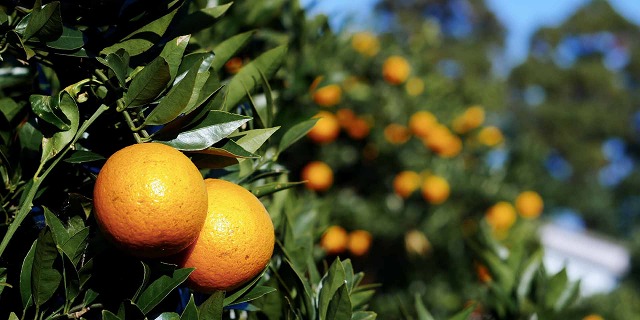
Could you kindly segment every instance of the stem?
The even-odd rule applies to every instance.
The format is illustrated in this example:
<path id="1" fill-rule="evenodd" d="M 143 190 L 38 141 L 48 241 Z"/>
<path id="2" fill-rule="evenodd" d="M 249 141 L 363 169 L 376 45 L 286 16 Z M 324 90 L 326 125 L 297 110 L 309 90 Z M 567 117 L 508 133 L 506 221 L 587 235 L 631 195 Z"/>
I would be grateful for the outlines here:
<path id="1" fill-rule="evenodd" d="M 56 156 L 56 157 L 47 169 L 39 177 L 38 175 L 42 168 L 39 169 L 31 180 L 32 184 L 27 193 L 13 222 L 9 226 L 0 244 L 0 256 L 1 258 L 9 242 L 17 230 L 19 226 L 31 210 L 33 200 L 41 183 L 52 170 L 66 154 L 76 143 L 91 124 L 104 112 L 109 108 L 105 105 L 101 105 L 88 120 L 86 120 L 75 134 L 74 138 L 60 154 Z"/>

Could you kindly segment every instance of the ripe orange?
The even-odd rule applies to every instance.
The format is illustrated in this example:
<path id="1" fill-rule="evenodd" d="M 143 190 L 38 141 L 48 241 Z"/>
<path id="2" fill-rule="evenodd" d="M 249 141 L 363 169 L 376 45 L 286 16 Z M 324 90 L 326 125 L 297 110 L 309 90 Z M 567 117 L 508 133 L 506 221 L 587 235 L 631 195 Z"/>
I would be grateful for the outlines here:
<path id="1" fill-rule="evenodd" d="M 350 137 L 355 140 L 359 140 L 363 139 L 369 135 L 370 131 L 370 124 L 364 118 L 360 117 L 356 117 L 351 123 L 346 126 L 346 131 L 349 136 Z"/>
<path id="2" fill-rule="evenodd" d="M 383 64 L 383 76 L 385 81 L 393 85 L 398 85 L 404 83 L 407 79 L 411 71 L 411 68 L 408 62 L 404 57 L 398 56 L 392 56 L 387 58 Z"/>
<path id="3" fill-rule="evenodd" d="M 354 112 L 350 109 L 344 108 L 342 108 L 336 111 L 336 117 L 341 128 L 347 128 L 356 118 L 357 117 Z"/>
<path id="4" fill-rule="evenodd" d="M 308 132 L 307 136 L 314 142 L 320 144 L 326 144 L 334 141 L 339 135 L 340 131 L 340 126 L 337 117 L 333 114 L 329 112 L 325 111 L 321 111 L 312 118 L 319 118 L 319 119 L 311 130 Z"/>
<path id="5" fill-rule="evenodd" d="M 605 319 L 601 316 L 597 314 L 590 314 L 586 316 L 581 320 L 603 320 Z"/>
<path id="6" fill-rule="evenodd" d="M 457 117 L 453 121 L 452 126 L 455 132 L 462 134 L 470 131 L 480 126 L 484 122 L 485 116 L 484 108 L 476 105 L 477 106 L 472 106 L 466 109 L 464 113 Z"/>
<path id="7" fill-rule="evenodd" d="M 355 51 L 363 55 L 371 57 L 375 56 L 379 52 L 380 48 L 380 44 L 378 40 L 375 35 L 369 32 L 361 32 L 354 34 L 351 40 L 351 44 Z"/>
<path id="8" fill-rule="evenodd" d="M 518 195 L 516 199 L 516 206 L 517 210 L 522 217 L 527 218 L 536 218 L 542 213 L 544 205 L 543 200 L 539 194 L 533 191 L 525 191 Z"/>
<path id="9" fill-rule="evenodd" d="M 341 102 L 342 90 L 337 84 L 331 84 L 320 88 L 315 91 L 312 96 L 313 101 L 320 106 L 325 107 L 331 107 L 336 105 Z"/>
<path id="10" fill-rule="evenodd" d="M 397 195 L 404 199 L 408 198 L 414 191 L 420 187 L 421 177 L 417 172 L 411 171 L 402 171 L 395 176 L 393 181 L 393 185 L 394 191 Z"/>
<path id="11" fill-rule="evenodd" d="M 450 187 L 447 181 L 442 177 L 434 175 L 429 175 L 424 181 L 422 185 L 422 195 L 425 200 L 432 204 L 440 204 L 446 201 L 450 194 Z"/>
<path id="12" fill-rule="evenodd" d="M 445 126 L 440 124 L 435 124 L 428 134 L 423 140 L 424 144 L 435 153 L 446 158 L 450 158 L 459 154 L 462 149 L 462 143 L 460 138 L 454 134 Z"/>
<path id="13" fill-rule="evenodd" d="M 224 66 L 226 71 L 230 73 L 230 74 L 234 74 L 238 73 L 243 66 L 243 62 L 242 58 L 238 57 L 233 57 L 226 62 Z"/>
<path id="14" fill-rule="evenodd" d="M 352 255 L 357 256 L 362 256 L 369 252 L 372 240 L 372 235 L 368 231 L 362 230 L 356 230 L 349 233 L 349 237 L 348 241 L 347 246 Z"/>
<path id="15" fill-rule="evenodd" d="M 307 189 L 322 192 L 328 190 L 332 186 L 333 182 L 333 172 L 331 168 L 325 163 L 321 161 L 312 161 L 305 166 L 302 170 L 301 175 L 302 180 L 307 180 L 306 185 Z"/>
<path id="16" fill-rule="evenodd" d="M 495 231 L 499 232 L 503 232 L 509 230 L 516 220 L 516 215 L 515 208 L 509 202 L 501 201 L 489 208 L 485 214 L 485 218 L 489 224 Z"/>
<path id="17" fill-rule="evenodd" d="M 405 89 L 408 95 L 414 97 L 419 95 L 423 93 L 424 91 L 424 81 L 421 79 L 417 77 L 412 77 L 407 80 L 407 81 L 405 85 Z"/>
<path id="18" fill-rule="evenodd" d="M 200 172 L 190 159 L 176 149 L 160 143 L 145 143 L 128 146 L 110 156 L 98 174 L 93 193 L 96 220 L 107 238 L 124 250 L 135 256 L 152 258 L 171 255 L 183 250 L 195 240 L 205 220 L 207 208 L 207 192 Z"/>
<path id="19" fill-rule="evenodd" d="M 492 126 L 488 126 L 481 129 L 479 133 L 477 138 L 479 142 L 485 145 L 490 147 L 495 146 L 501 143 L 504 139 L 502 133 L 498 127 Z"/>
<path id="20" fill-rule="evenodd" d="M 392 144 L 402 144 L 408 141 L 410 137 L 410 132 L 408 128 L 402 125 L 394 123 L 391 123 L 385 127 L 384 132 L 384 136 L 387 141 Z"/>
<path id="21" fill-rule="evenodd" d="M 346 230 L 339 226 L 334 225 L 328 228 L 324 233 L 321 239 L 320 245 L 328 255 L 343 253 L 346 249 L 349 241 L 349 237 Z"/>
<path id="22" fill-rule="evenodd" d="M 434 127 L 438 124 L 437 118 L 431 113 L 427 111 L 417 111 L 410 117 L 409 124 L 409 128 L 414 135 L 421 138 L 426 138 Z"/>
<path id="23" fill-rule="evenodd" d="M 269 214 L 259 199 L 246 189 L 234 183 L 218 179 L 206 179 L 205 182 L 208 193 L 208 212 L 205 223 L 196 241 L 181 254 L 181 267 L 196 268 L 188 278 L 187 283 L 191 288 L 199 292 L 210 293 L 216 290 L 231 290 L 240 286 L 258 275 L 268 264 L 273 252 L 275 241 L 274 228 Z"/>

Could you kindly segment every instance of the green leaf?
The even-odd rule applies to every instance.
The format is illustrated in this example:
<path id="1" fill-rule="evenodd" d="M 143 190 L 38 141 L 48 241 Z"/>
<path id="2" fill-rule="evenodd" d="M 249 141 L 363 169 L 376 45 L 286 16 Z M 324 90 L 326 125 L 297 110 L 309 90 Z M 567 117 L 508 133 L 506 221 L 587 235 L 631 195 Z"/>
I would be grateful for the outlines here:
<path id="1" fill-rule="evenodd" d="M 171 312 L 163 312 L 165 313 L 161 313 L 159 316 L 154 319 L 156 320 L 179 320 L 181 319 L 179 315 L 177 313 Z"/>
<path id="2" fill-rule="evenodd" d="M 305 183 L 303 182 L 272 182 L 249 189 L 257 197 L 263 197 L 272 194 L 276 192 L 294 187 Z"/>
<path id="3" fill-rule="evenodd" d="M 11 287 L 11 285 L 7 283 L 7 268 L 2 267 L 1 269 L 0 267 L 0 294 L 3 292 L 4 288 L 8 286 Z"/>
<path id="4" fill-rule="evenodd" d="M 44 162 L 58 155 L 74 138 L 79 127 L 80 117 L 77 105 L 74 99 L 66 92 L 62 92 L 59 105 L 66 118 L 70 120 L 70 126 L 66 131 L 56 132 L 50 137 L 44 136 L 42 143 L 42 155 L 41 162 Z"/>
<path id="5" fill-rule="evenodd" d="M 82 305 L 85 307 L 89 305 L 95 301 L 99 295 L 100 294 L 96 292 L 89 288 L 85 293 L 85 295 L 83 299 Z"/>
<path id="6" fill-rule="evenodd" d="M 375 294 L 375 290 L 363 290 L 359 287 L 358 290 L 353 290 L 355 291 L 351 293 L 351 302 L 352 306 L 354 309 L 365 305 L 369 302 L 374 295 Z"/>
<path id="7" fill-rule="evenodd" d="M 237 105 L 246 95 L 254 90 L 258 85 L 262 83 L 262 79 L 263 75 L 270 79 L 280 67 L 286 55 L 287 46 L 279 46 L 264 53 L 251 62 L 246 65 L 233 77 L 229 83 L 224 100 L 224 106 L 223 110 L 229 110 Z"/>
<path id="8" fill-rule="evenodd" d="M 190 297 L 189 301 L 180 317 L 181 320 L 198 320 L 199 316 L 198 309 L 195 303 L 193 294 L 191 294 Z"/>
<path id="9" fill-rule="evenodd" d="M 434 318 L 424 305 L 424 304 L 420 295 L 419 294 L 415 294 L 415 307 L 417 315 L 419 320 L 435 320 Z"/>
<path id="10" fill-rule="evenodd" d="M 256 286 L 250 291 L 243 295 L 233 303 L 233 305 L 237 305 L 243 303 L 252 301 L 272 292 L 276 291 L 276 289 L 272 287 L 264 286 Z"/>
<path id="11" fill-rule="evenodd" d="M 128 107 L 132 107 L 141 106 L 153 101 L 165 90 L 171 78 L 168 63 L 162 57 L 158 57 L 141 70 L 132 80 L 128 90 L 125 95 L 125 105 Z"/>
<path id="12" fill-rule="evenodd" d="M 21 48 L 25 55 L 25 57 L 28 61 L 31 57 L 35 56 L 35 52 L 23 39 L 17 32 L 18 28 L 16 28 L 16 31 L 9 32 L 9 36 L 13 38 L 19 43 L 19 47 Z M 27 20 L 28 15 L 21 20 L 21 22 Z"/>
<path id="13" fill-rule="evenodd" d="M 47 46 L 52 49 L 65 50 L 70 51 L 79 49 L 84 46 L 84 37 L 83 33 L 79 30 L 67 27 L 63 27 L 62 33 L 60 37 L 53 41 L 47 42 Z"/>
<path id="14" fill-rule="evenodd" d="M 175 32 L 180 35 L 193 34 L 210 27 L 216 22 L 218 18 L 224 14 L 232 4 L 232 2 L 227 4 L 202 9 L 189 14 L 182 19 L 177 26 Z"/>
<path id="15" fill-rule="evenodd" d="M 56 245 L 60 246 L 63 243 L 67 241 L 70 237 L 64 225 L 47 207 L 43 207 L 45 220 L 51 231 Z"/>
<path id="16" fill-rule="evenodd" d="M 131 56 L 136 56 L 146 51 L 159 42 L 172 21 L 178 9 L 178 7 L 166 15 L 153 21 L 125 37 L 122 41 L 103 49 L 100 53 L 103 54 L 107 54 L 115 52 L 121 49 L 126 49 Z"/>
<path id="17" fill-rule="evenodd" d="M 352 315 L 352 308 L 347 287 L 344 283 L 336 290 L 336 292 L 329 302 L 325 320 L 326 319 L 351 319 Z"/>
<path id="18" fill-rule="evenodd" d="M 216 46 L 213 50 L 215 54 L 215 58 L 211 66 L 215 71 L 220 71 L 226 62 L 231 58 L 237 54 L 239 50 L 243 48 L 249 41 L 251 37 L 256 31 L 250 31 L 248 32 L 242 33 L 225 40 Z"/>
<path id="19" fill-rule="evenodd" d="M 237 304 L 239 300 L 249 289 L 253 288 L 256 283 L 261 279 L 268 268 L 267 266 L 260 274 L 255 277 L 241 288 L 236 290 L 230 295 L 226 297 L 225 298 L 223 302 L 223 306 L 227 306 L 233 304 Z"/>
<path id="20" fill-rule="evenodd" d="M 47 227 L 39 235 L 35 250 L 31 275 L 31 290 L 33 294 L 33 299 L 36 306 L 41 306 L 51 298 L 57 289 L 62 279 L 62 275 L 59 270 L 55 269 L 54 264 L 58 256 L 58 252 L 56 248 L 52 233 Z"/>
<path id="21" fill-rule="evenodd" d="M 185 50 L 189 42 L 191 35 L 185 35 L 177 37 L 166 43 L 160 55 L 162 57 L 166 60 L 169 66 L 171 78 L 172 80 L 175 79 L 178 73 L 180 65 L 182 61 Z"/>
<path id="22" fill-rule="evenodd" d="M 66 158 L 64 160 L 65 162 L 70 163 L 77 164 L 90 162 L 97 161 L 105 160 L 105 157 L 93 152 L 84 150 L 75 150 Z"/>
<path id="23" fill-rule="evenodd" d="M 149 125 L 163 125 L 173 120 L 181 114 L 187 107 L 191 96 L 194 90 L 194 87 L 198 73 L 199 64 L 195 64 L 188 72 L 186 76 L 179 82 L 171 88 L 171 89 L 155 108 L 154 108 L 146 118 L 144 124 Z"/>
<path id="24" fill-rule="evenodd" d="M 554 310 L 557 312 L 561 312 L 569 307 L 578 299 L 580 291 L 580 280 L 576 281 L 572 281 L 568 283 L 562 293 L 557 300 L 554 306 Z"/>
<path id="25" fill-rule="evenodd" d="M 244 149 L 254 154 L 274 133 L 281 127 L 273 127 L 275 128 L 257 129 L 245 131 L 240 134 L 244 135 L 239 139 L 235 142 Z"/>
<path id="26" fill-rule="evenodd" d="M 517 285 L 516 293 L 519 302 L 522 303 L 526 300 L 529 293 L 531 289 L 532 284 L 538 269 L 542 262 L 542 257 L 543 255 L 541 250 L 538 250 L 531 256 L 525 264 L 524 268 L 521 273 L 519 277 L 520 281 Z"/>
<path id="27" fill-rule="evenodd" d="M 476 307 L 475 304 L 472 304 L 472 305 L 466 308 L 449 319 L 450 320 L 468 320 L 471 315 Z"/>
<path id="28" fill-rule="evenodd" d="M 74 233 L 66 241 L 59 246 L 63 252 L 68 255 L 75 265 L 77 265 L 82 257 L 85 248 L 89 237 L 90 229 L 88 226 Z"/>
<path id="29" fill-rule="evenodd" d="M 37 95 L 31 95 L 29 99 L 31 106 L 32 111 L 40 118 L 48 123 L 53 125 L 60 130 L 69 130 L 71 127 L 71 121 L 66 115 L 59 107 L 57 102 L 51 96 Z"/>
<path id="30" fill-rule="evenodd" d="M 565 290 L 565 288 L 569 282 L 566 270 L 564 267 L 562 270 L 549 278 L 548 281 L 545 294 L 545 305 L 552 309 L 554 309 L 557 302 Z"/>
<path id="31" fill-rule="evenodd" d="M 103 310 L 102 313 L 102 319 L 105 320 L 123 320 L 115 314 L 107 310 Z"/>
<path id="32" fill-rule="evenodd" d="M 20 275 L 20 290 L 23 306 L 25 309 L 33 303 L 32 297 L 31 278 L 32 271 L 36 245 L 38 240 L 35 240 L 32 245 L 24 259 L 23 262 Z"/>
<path id="33" fill-rule="evenodd" d="M 168 294 L 185 281 L 194 269 L 192 268 L 186 268 L 182 269 L 178 269 L 173 272 L 172 276 L 163 275 L 158 279 L 151 283 L 147 289 L 142 292 L 136 302 L 142 312 L 146 314 L 149 312 L 165 298 Z"/>
<path id="34" fill-rule="evenodd" d="M 11 312 L 9 316 L 8 320 L 20 320 L 20 318 L 13 312 Z"/>
<path id="35" fill-rule="evenodd" d="M 63 27 L 60 12 L 60 3 L 56 1 L 47 4 L 40 8 L 36 8 L 31 12 L 31 16 L 22 36 L 25 42 L 32 39 L 30 38 L 36 38 L 40 41 L 44 42 L 56 40 L 63 34 Z"/>
<path id="36" fill-rule="evenodd" d="M 120 85 L 123 86 L 125 85 L 128 74 L 130 57 L 124 48 L 119 50 L 108 54 L 105 59 L 97 58 L 97 60 L 103 64 L 111 69 L 118 80 Z"/>
<path id="37" fill-rule="evenodd" d="M 223 304 L 225 293 L 224 291 L 215 291 L 199 308 L 200 319 L 222 320 L 223 311 Z"/>
<path id="38" fill-rule="evenodd" d="M 228 139 L 222 147 L 212 147 L 202 150 L 191 152 L 191 160 L 198 168 L 223 168 L 232 165 L 237 164 L 239 159 L 254 158 L 258 158 L 258 156 L 245 150 L 236 143 L 235 141 Z"/>
<path id="39" fill-rule="evenodd" d="M 18 113 L 22 110 L 22 106 L 12 99 L 7 97 L 6 97 L 4 98 L 0 98 L 0 104 L 2 107 L 1 109 L 0 107 L 0 111 L 4 116 L 7 121 L 7 122 L 11 122 Z"/>
<path id="40" fill-rule="evenodd" d="M 147 286 L 150 276 L 150 266 L 142 261 L 140 261 L 141 266 L 142 264 L 143 271 L 143 275 L 141 283 L 135 293 L 132 299 L 134 301 L 136 301 L 142 292 L 145 287 Z"/>
<path id="41" fill-rule="evenodd" d="M 318 120 L 317 118 L 313 118 L 299 123 L 295 125 L 285 132 L 285 133 L 280 141 L 278 152 L 280 153 L 289 147 L 294 143 L 303 137 L 311 130 Z"/>
<path id="42" fill-rule="evenodd" d="M 323 278 L 321 282 L 322 286 L 318 297 L 319 319 L 327 319 L 328 315 L 327 313 L 331 300 L 334 296 L 339 288 L 345 283 L 346 277 L 344 267 L 339 259 L 335 259 L 328 271 Z"/>
<path id="43" fill-rule="evenodd" d="M 68 304 L 71 304 L 78 296 L 80 292 L 80 281 L 78 273 L 75 267 L 75 262 L 71 261 L 71 260 L 67 254 L 63 252 L 61 256 L 62 256 L 63 266 L 63 281 L 65 293 L 66 300 Z"/>
<path id="44" fill-rule="evenodd" d="M 180 150 L 189 151 L 203 150 L 224 139 L 251 119 L 250 117 L 240 115 L 221 111 L 210 111 L 195 127 L 186 130 L 178 134 L 174 139 L 163 141 L 159 141 Z"/>
<path id="45" fill-rule="evenodd" d="M 352 314 L 351 320 L 375 320 L 377 315 L 374 312 L 370 311 L 357 311 Z"/>

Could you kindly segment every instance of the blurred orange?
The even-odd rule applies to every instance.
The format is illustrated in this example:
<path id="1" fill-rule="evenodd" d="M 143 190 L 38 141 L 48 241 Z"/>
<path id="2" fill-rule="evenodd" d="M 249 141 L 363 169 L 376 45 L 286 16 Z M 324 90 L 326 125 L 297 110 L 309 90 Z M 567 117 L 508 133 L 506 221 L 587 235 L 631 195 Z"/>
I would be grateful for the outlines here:
<path id="1" fill-rule="evenodd" d="M 332 255 L 341 253 L 345 251 L 347 247 L 349 241 L 349 237 L 346 230 L 340 226 L 333 225 L 329 227 L 324 233 L 322 237 L 320 242 L 320 246 L 324 249 L 326 253 Z"/>
<path id="2" fill-rule="evenodd" d="M 418 111 L 411 115 L 409 122 L 409 128 L 414 135 L 421 138 L 426 138 L 429 134 L 434 126 L 438 124 L 437 118 L 431 113 L 427 111 Z"/>
<path id="3" fill-rule="evenodd" d="M 368 231 L 362 230 L 355 230 L 349 233 L 349 238 L 347 246 L 352 255 L 357 256 L 362 256 L 369 252 L 372 240 L 372 235 Z"/>
<path id="4" fill-rule="evenodd" d="M 431 129 L 428 135 L 423 139 L 423 143 L 430 149 L 437 154 L 443 157 L 448 158 L 454 157 L 460 153 L 462 149 L 462 142 L 460 138 L 454 134 L 445 126 L 440 124 L 436 124 Z"/>
<path id="5" fill-rule="evenodd" d="M 342 94 L 342 90 L 340 86 L 336 84 L 329 84 L 329 85 L 322 87 L 318 89 L 313 92 L 312 97 L 313 101 L 318 105 L 324 107 L 332 107 L 340 103 Z"/>
<path id="6" fill-rule="evenodd" d="M 517 211 L 522 217 L 527 218 L 536 218 L 542 213 L 544 205 L 543 200 L 539 194 L 533 191 L 525 191 L 518 195 L 515 202 Z"/>
<path id="7" fill-rule="evenodd" d="M 336 116 L 339 124 L 341 128 L 346 128 L 356 119 L 356 115 L 355 114 L 351 109 L 346 108 L 342 108 L 336 111 Z"/>
<path id="8" fill-rule="evenodd" d="M 370 131 L 370 126 L 368 122 L 364 119 L 360 117 L 356 117 L 346 128 L 347 133 L 352 139 L 359 140 L 363 139 L 369 135 Z"/>
<path id="9" fill-rule="evenodd" d="M 233 57 L 226 62 L 224 66 L 226 71 L 231 74 L 235 74 L 239 72 L 243 65 L 244 64 L 242 59 L 238 57 Z"/>
<path id="10" fill-rule="evenodd" d="M 603 320 L 605 319 L 601 316 L 597 314 L 590 314 L 586 316 L 581 320 Z"/>
<path id="11" fill-rule="evenodd" d="M 321 161 L 312 161 L 305 166 L 302 170 L 301 175 L 302 180 L 308 181 L 306 183 L 307 190 L 308 189 L 321 192 L 328 190 L 332 186 L 333 182 L 333 172 L 331 168 L 325 163 Z"/>
<path id="12" fill-rule="evenodd" d="M 407 170 L 399 173 L 394 177 L 393 182 L 393 188 L 395 193 L 399 196 L 404 199 L 408 198 L 412 193 L 420 187 L 421 177 L 417 172 Z"/>
<path id="13" fill-rule="evenodd" d="M 351 40 L 351 44 L 355 51 L 363 55 L 371 57 L 375 56 L 379 52 L 380 48 L 380 44 L 377 38 L 373 33 L 369 32 L 359 32 L 354 34 Z"/>
<path id="14" fill-rule="evenodd" d="M 484 108 L 476 105 L 477 106 L 472 106 L 466 109 L 464 113 L 455 118 L 452 123 L 452 127 L 455 132 L 461 134 L 466 133 L 478 127 L 484 123 L 485 115 Z"/>
<path id="15" fill-rule="evenodd" d="M 338 136 L 340 132 L 340 126 L 337 117 L 333 114 L 329 112 L 325 111 L 321 111 L 312 118 L 320 118 L 308 133 L 307 135 L 313 142 L 321 144 L 326 144 L 334 141 Z"/>
<path id="16" fill-rule="evenodd" d="M 479 142 L 485 145 L 490 147 L 495 146 L 499 144 L 504 141 L 503 135 L 500 129 L 494 126 L 488 126 L 481 129 L 479 133 L 477 138 Z"/>
<path id="17" fill-rule="evenodd" d="M 435 175 L 431 175 L 426 178 L 422 184 L 422 195 L 425 200 L 432 204 L 440 204 L 446 201 L 450 194 L 450 188 L 449 184 L 445 178 Z"/>
<path id="18" fill-rule="evenodd" d="M 403 57 L 395 55 L 397 56 L 392 56 L 386 59 L 383 65 L 383 76 L 385 81 L 393 85 L 397 85 L 401 84 L 407 80 L 411 71 L 411 68 L 407 60 Z"/>
<path id="19" fill-rule="evenodd" d="M 492 281 L 492 277 L 488 269 L 485 265 L 478 263 L 475 264 L 476 274 L 479 280 L 483 283 L 488 283 Z"/>
<path id="20" fill-rule="evenodd" d="M 409 140 L 410 136 L 410 132 L 408 128 L 402 125 L 394 123 L 391 123 L 385 127 L 384 132 L 384 136 L 387 141 L 392 144 L 402 144 Z"/>
<path id="21" fill-rule="evenodd" d="M 407 80 L 407 81 L 405 85 L 405 90 L 409 96 L 413 96 L 414 97 L 419 95 L 423 93 L 424 91 L 424 81 L 421 79 L 417 77 L 412 77 Z"/>
<path id="22" fill-rule="evenodd" d="M 485 218 L 491 227 L 496 231 L 501 232 L 509 230 L 516 220 L 516 213 L 515 209 L 511 203 L 503 201 L 500 201 L 488 209 L 485 214 Z"/>

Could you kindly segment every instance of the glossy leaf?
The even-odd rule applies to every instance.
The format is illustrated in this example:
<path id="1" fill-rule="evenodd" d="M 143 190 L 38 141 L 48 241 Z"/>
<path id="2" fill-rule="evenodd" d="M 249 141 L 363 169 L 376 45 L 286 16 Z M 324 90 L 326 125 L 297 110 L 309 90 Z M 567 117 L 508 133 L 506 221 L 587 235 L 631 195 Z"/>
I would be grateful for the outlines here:
<path id="1" fill-rule="evenodd" d="M 75 136 L 79 127 L 80 117 L 79 111 L 75 101 L 67 92 L 62 92 L 60 98 L 59 107 L 69 121 L 69 127 L 66 131 L 56 132 L 51 137 L 43 136 L 42 147 L 42 157 L 41 162 L 44 162 L 55 157 L 56 156 L 65 149 Z"/>
<path id="2" fill-rule="evenodd" d="M 71 152 L 69 156 L 63 160 L 68 163 L 78 164 L 90 162 L 97 161 L 105 160 L 106 158 L 96 153 L 90 151 L 82 150 L 76 150 Z"/>
<path id="3" fill-rule="evenodd" d="M 281 127 L 273 127 L 275 128 L 258 129 L 250 130 L 242 132 L 242 137 L 235 142 L 244 149 L 250 152 L 255 153 L 275 132 Z"/>
<path id="4" fill-rule="evenodd" d="M 194 269 L 192 268 L 187 268 L 175 270 L 171 276 L 163 275 L 148 286 L 140 295 L 136 302 L 140 309 L 145 314 L 149 312 L 168 295 L 168 294 L 185 281 Z"/>
<path id="5" fill-rule="evenodd" d="M 124 48 L 119 50 L 108 54 L 105 59 L 99 58 L 96 59 L 112 70 L 118 81 L 121 86 L 124 86 L 126 79 L 128 75 L 129 65 L 129 55 Z"/>
<path id="6" fill-rule="evenodd" d="M 141 106 L 153 101 L 165 90 L 170 80 L 170 72 L 168 64 L 162 57 L 158 57 L 140 71 L 132 80 L 128 90 L 125 96 L 125 105 L 128 107 L 132 107 Z"/>
<path id="7" fill-rule="evenodd" d="M 163 125 L 173 120 L 181 114 L 187 107 L 189 103 L 189 100 L 194 90 L 195 81 L 198 74 L 199 64 L 193 66 L 182 80 L 171 88 L 171 89 L 155 108 L 148 115 L 145 120 L 145 124 L 150 125 Z"/>
<path id="8" fill-rule="evenodd" d="M 155 320 L 178 320 L 182 319 L 179 317 L 181 316 L 176 313 L 172 312 L 166 312 L 162 313 L 157 317 L 156 316 Z"/>
<path id="9" fill-rule="evenodd" d="M 84 46 L 84 37 L 83 33 L 79 30 L 67 27 L 63 27 L 63 31 L 59 38 L 53 41 L 47 42 L 47 47 L 54 49 L 70 51 L 79 49 Z"/>
<path id="10" fill-rule="evenodd" d="M 238 163 L 238 159 L 254 158 L 258 158 L 258 156 L 245 150 L 234 141 L 229 139 L 222 147 L 212 147 L 202 150 L 191 152 L 191 160 L 200 168 L 223 168 Z"/>
<path id="11" fill-rule="evenodd" d="M 113 53 L 121 49 L 126 49 L 131 56 L 136 56 L 146 51 L 159 42 L 172 21 L 178 9 L 178 7 L 167 14 L 153 21 L 139 29 L 131 33 L 121 41 L 102 50 L 100 54 L 106 54 Z"/>
<path id="12" fill-rule="evenodd" d="M 224 65 L 228 60 L 234 56 L 248 43 L 255 31 L 248 31 L 250 32 L 241 33 L 225 40 L 216 46 L 213 50 L 215 57 L 211 66 L 215 71 L 220 71 Z"/>
<path id="13" fill-rule="evenodd" d="M 278 152 L 282 153 L 281 152 L 285 150 L 289 147 L 294 143 L 303 137 L 311 130 L 318 120 L 319 119 L 315 118 L 298 123 L 285 132 L 283 136 L 280 141 Z"/>
<path id="14" fill-rule="evenodd" d="M 263 197 L 272 194 L 276 192 L 294 187 L 305 183 L 303 182 L 272 182 L 249 189 L 257 197 Z"/>
<path id="15" fill-rule="evenodd" d="M 419 294 L 415 294 L 415 307 L 417 315 L 419 320 L 435 320 L 431 314 L 424 305 L 422 298 Z"/>
<path id="16" fill-rule="evenodd" d="M 231 2 L 227 4 L 205 8 L 191 13 L 183 18 L 178 25 L 175 32 L 180 35 L 192 34 L 211 27 L 217 20 L 221 16 L 225 13 L 232 4 Z"/>
<path id="17" fill-rule="evenodd" d="M 188 302 L 183 312 L 180 317 L 181 320 L 199 320 L 199 316 L 198 309 L 195 303 L 193 294 L 191 294 Z"/>
<path id="18" fill-rule="evenodd" d="M 287 49 L 284 45 L 270 50 L 264 53 L 251 62 L 244 66 L 230 81 L 224 99 L 224 110 L 229 110 L 237 105 L 247 94 L 247 92 L 251 93 L 255 88 L 261 84 L 263 75 L 270 79 L 280 67 L 284 59 Z"/>
<path id="19" fill-rule="evenodd" d="M 82 257 L 84 253 L 84 249 L 87 243 L 89 236 L 90 231 L 89 227 L 86 227 L 70 235 L 67 241 L 59 245 L 62 251 L 67 254 L 74 264 L 78 263 Z"/>
<path id="20" fill-rule="evenodd" d="M 200 319 L 222 320 L 223 304 L 225 293 L 224 291 L 215 291 L 205 302 L 200 305 L 199 310 Z"/>
<path id="21" fill-rule="evenodd" d="M 178 73 L 180 65 L 182 61 L 185 50 L 189 42 L 191 35 L 185 35 L 177 37 L 166 43 L 160 55 L 162 57 L 167 61 L 170 70 L 171 80 L 175 79 Z"/>
<path id="22" fill-rule="evenodd" d="M 62 279 L 62 274 L 53 266 L 58 256 L 58 252 L 51 231 L 44 229 L 40 234 L 35 249 L 31 277 L 31 290 L 33 294 L 33 301 L 36 306 L 41 306 L 51 298 L 57 289 Z"/>
<path id="23" fill-rule="evenodd" d="M 351 319 L 352 315 L 352 308 L 347 287 L 346 284 L 343 283 L 336 291 L 329 303 L 325 319 Z"/>
<path id="24" fill-rule="evenodd" d="M 22 36 L 25 41 L 35 38 L 43 42 L 51 41 L 55 40 L 62 35 L 63 29 L 62 21 L 60 11 L 60 3 L 56 1 L 47 4 L 40 8 L 35 8 L 31 13 L 29 21 Z"/>
<path id="25" fill-rule="evenodd" d="M 253 288 L 256 283 L 261 279 L 268 268 L 268 265 L 260 274 L 256 276 L 242 287 L 236 290 L 231 294 L 225 297 L 223 302 L 223 306 L 229 306 L 227 305 L 238 303 L 239 299 L 248 291 Z"/>
<path id="26" fill-rule="evenodd" d="M 377 316 L 375 312 L 367 311 L 357 311 L 352 314 L 351 320 L 375 320 Z"/>
<path id="27" fill-rule="evenodd" d="M 29 99 L 31 106 L 32 111 L 40 118 L 48 123 L 53 125 L 60 130 L 69 130 L 71 127 L 71 121 L 66 115 L 59 107 L 57 102 L 51 96 L 37 95 L 31 95 Z"/>
<path id="28" fill-rule="evenodd" d="M 337 291 L 345 282 L 345 271 L 340 260 L 336 258 L 326 273 L 321 282 L 321 289 L 318 298 L 319 319 L 327 319 L 328 314 L 327 314 L 330 302 Z"/>
<path id="29" fill-rule="evenodd" d="M 185 151 L 190 151 L 203 150 L 222 140 L 239 128 L 252 118 L 248 117 L 221 111 L 210 111 L 203 120 L 202 120 L 193 128 L 184 131 L 180 133 L 173 139 L 166 141 L 159 141 L 178 149 Z"/>
<path id="30" fill-rule="evenodd" d="M 23 306 L 25 308 L 29 306 L 33 303 L 32 298 L 31 277 L 35 252 L 36 245 L 38 240 L 35 240 L 32 245 L 25 257 L 23 261 L 20 276 L 20 290 Z"/>
<path id="31" fill-rule="evenodd" d="M 260 298 L 265 295 L 276 291 L 276 288 L 265 286 L 257 286 L 253 288 L 250 291 L 243 295 L 232 304 L 235 305 L 244 303 L 252 301 L 256 299 Z"/>

